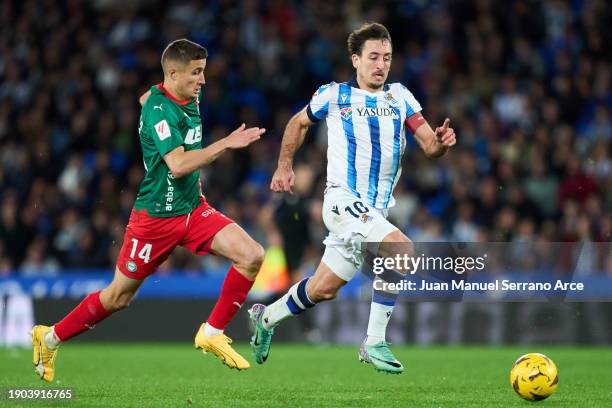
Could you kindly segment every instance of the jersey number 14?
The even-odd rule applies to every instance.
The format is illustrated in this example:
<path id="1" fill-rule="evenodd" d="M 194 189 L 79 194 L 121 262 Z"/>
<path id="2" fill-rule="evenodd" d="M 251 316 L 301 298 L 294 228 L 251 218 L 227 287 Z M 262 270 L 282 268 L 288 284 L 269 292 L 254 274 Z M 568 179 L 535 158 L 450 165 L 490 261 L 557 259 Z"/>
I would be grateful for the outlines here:
<path id="1" fill-rule="evenodd" d="M 145 262 L 143 263 L 148 263 L 150 259 L 152 247 L 152 243 L 145 243 L 141 249 L 138 253 L 138 258 L 143 260 Z M 132 242 L 133 244 L 130 255 L 130 258 L 133 259 L 136 255 L 137 248 L 138 244 L 138 240 L 134 238 L 132 238 Z"/>

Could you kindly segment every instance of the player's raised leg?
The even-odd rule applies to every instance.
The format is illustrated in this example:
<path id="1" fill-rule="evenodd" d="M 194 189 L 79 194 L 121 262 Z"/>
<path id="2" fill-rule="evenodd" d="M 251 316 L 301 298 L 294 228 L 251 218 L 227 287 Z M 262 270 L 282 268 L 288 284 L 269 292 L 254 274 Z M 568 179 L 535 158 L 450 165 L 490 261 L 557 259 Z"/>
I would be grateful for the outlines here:
<path id="1" fill-rule="evenodd" d="M 315 306 L 318 302 L 334 299 L 341 287 L 345 285 L 354 274 L 357 268 L 351 264 L 341 261 L 350 270 L 346 273 L 347 279 L 342 278 L 329 267 L 326 262 L 333 264 L 333 258 L 329 255 L 337 252 L 333 249 L 328 248 L 321 262 L 312 277 L 306 278 L 292 286 L 287 293 L 275 302 L 268 306 L 256 304 L 249 311 L 250 317 L 254 333 L 251 339 L 251 344 L 256 362 L 262 365 L 267 359 L 269 354 L 271 338 L 275 327 L 286 319 L 296 316 Z"/>
<path id="2" fill-rule="evenodd" d="M 233 263 L 226 275 L 219 298 L 206 322 L 202 324 L 195 337 L 195 346 L 206 352 L 212 352 L 224 362 L 229 368 L 246 369 L 250 366 L 248 362 L 230 346 L 231 339 L 223 333 L 226 326 L 236 314 L 244 302 L 252 286 L 263 261 L 264 253 L 262 246 L 255 241 L 237 224 L 231 223 L 222 228 L 213 238 L 209 251 L 230 259 Z M 224 217 L 219 213 L 219 217 Z"/>
<path id="3" fill-rule="evenodd" d="M 127 307 L 143 281 L 128 278 L 117 268 L 112 282 L 107 288 L 90 294 L 74 309 L 59 322 L 52 326 L 37 325 L 31 330 L 33 349 L 33 363 L 35 367 L 35 372 L 44 380 L 49 382 L 53 380 L 55 373 L 55 362 L 58 350 L 60 344 L 81 333 L 91 329 L 98 323 L 106 318 L 111 314 Z"/>
<path id="4" fill-rule="evenodd" d="M 403 366 L 392 353 L 386 340 L 386 329 L 394 308 L 399 292 L 395 290 L 377 289 L 373 285 L 371 306 L 366 338 L 362 342 L 359 352 L 360 361 L 371 363 L 377 371 L 395 374 L 403 372 Z M 393 257 L 398 253 L 408 252 L 411 256 L 413 252 L 412 242 L 398 229 L 386 235 L 378 249 L 377 257 Z M 403 278 L 404 274 L 393 270 L 386 270 L 381 274 L 371 277 L 375 280 L 392 283 L 397 283 Z M 371 271 L 363 271 L 369 275 Z M 376 286 L 384 288 L 384 284 Z"/>
<path id="5" fill-rule="evenodd" d="M 59 344 L 90 329 L 113 313 L 127 307 L 146 277 L 155 272 L 159 265 L 165 261 L 175 246 L 178 239 L 172 234 L 177 224 L 182 225 L 186 216 L 181 219 L 167 218 L 154 219 L 148 216 L 146 212 L 133 210 L 130 216 L 117 262 L 113 279 L 109 286 L 102 290 L 89 294 L 78 306 L 59 322 L 53 326 L 35 326 L 32 331 L 32 339 L 34 351 L 33 362 L 40 377 L 47 381 L 52 381 L 55 371 L 55 360 Z"/>

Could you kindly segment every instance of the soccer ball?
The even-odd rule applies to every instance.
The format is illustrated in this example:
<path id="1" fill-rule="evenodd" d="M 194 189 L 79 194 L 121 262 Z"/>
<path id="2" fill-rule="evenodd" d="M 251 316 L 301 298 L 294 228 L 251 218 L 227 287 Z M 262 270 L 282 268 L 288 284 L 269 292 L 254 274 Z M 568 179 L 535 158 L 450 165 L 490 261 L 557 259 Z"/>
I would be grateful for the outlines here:
<path id="1" fill-rule="evenodd" d="M 514 390 L 521 398 L 531 401 L 539 401 L 545 399 L 554 393 L 558 384 L 558 371 L 556 366 L 552 360 L 543 354 L 537 353 L 530 353 L 519 357 L 512 367 L 510 374 L 510 382 Z"/>

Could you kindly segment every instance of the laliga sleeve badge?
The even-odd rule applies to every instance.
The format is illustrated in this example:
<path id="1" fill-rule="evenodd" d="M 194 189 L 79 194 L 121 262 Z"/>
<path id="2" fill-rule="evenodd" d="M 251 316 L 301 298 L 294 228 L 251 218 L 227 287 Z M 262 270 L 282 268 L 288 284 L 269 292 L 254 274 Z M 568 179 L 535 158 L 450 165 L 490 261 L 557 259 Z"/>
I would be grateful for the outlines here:
<path id="1" fill-rule="evenodd" d="M 161 141 L 162 141 L 171 136 L 171 132 L 170 127 L 165 119 L 163 119 L 153 126 L 160 140 Z"/>
<path id="2" fill-rule="evenodd" d="M 131 272 L 136 272 L 137 268 L 137 264 L 135 262 L 131 261 L 127 261 L 126 264 L 126 268 Z"/>

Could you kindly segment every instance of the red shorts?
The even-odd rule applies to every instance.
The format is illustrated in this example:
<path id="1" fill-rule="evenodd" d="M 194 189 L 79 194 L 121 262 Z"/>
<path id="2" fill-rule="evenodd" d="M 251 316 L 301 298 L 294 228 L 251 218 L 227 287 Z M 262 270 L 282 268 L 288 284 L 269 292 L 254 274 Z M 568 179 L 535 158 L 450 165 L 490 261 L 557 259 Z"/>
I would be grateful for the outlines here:
<path id="1" fill-rule="evenodd" d="M 150 217 L 145 209 L 137 211 L 133 208 L 127 225 L 122 247 L 117 262 L 117 266 L 122 273 L 131 279 L 144 279 L 155 272 L 158 268 L 170 255 L 177 245 L 181 245 L 197 255 L 209 254 L 214 236 L 227 225 L 234 223 L 233 220 L 219 212 L 208 204 L 204 199 L 201 204 L 189 214 L 165 218 Z"/>

